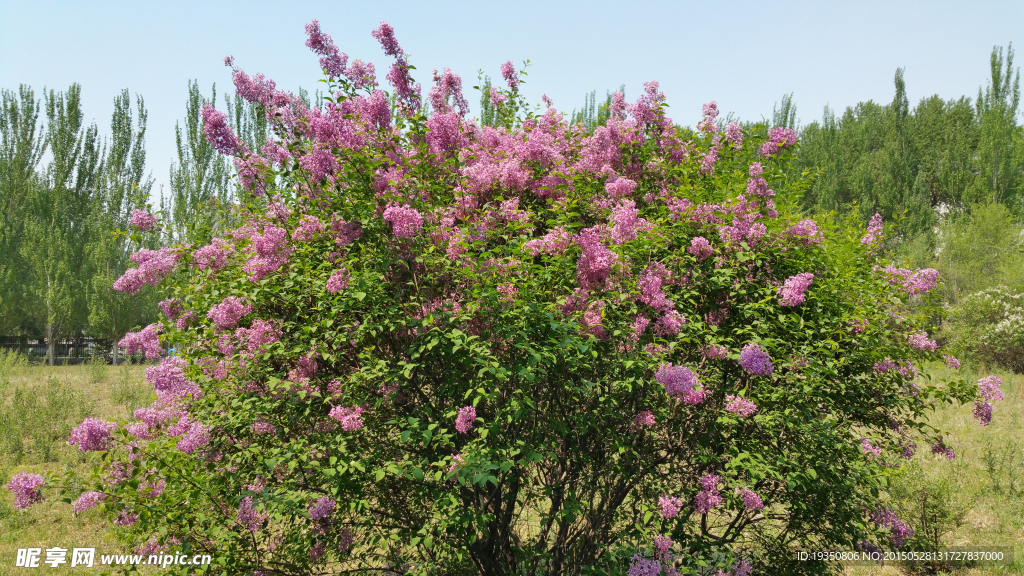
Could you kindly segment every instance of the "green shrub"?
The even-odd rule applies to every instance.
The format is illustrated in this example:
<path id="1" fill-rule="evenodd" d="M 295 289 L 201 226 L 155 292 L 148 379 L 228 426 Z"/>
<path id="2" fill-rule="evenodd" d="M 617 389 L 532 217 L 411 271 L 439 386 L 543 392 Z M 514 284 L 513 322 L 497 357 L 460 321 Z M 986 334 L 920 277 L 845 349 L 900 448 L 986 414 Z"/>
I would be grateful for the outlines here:
<path id="1" fill-rule="evenodd" d="M 977 399 L 977 388 L 957 379 L 914 384 L 915 365 L 942 357 L 924 334 L 935 307 L 933 270 L 896 270 L 880 250 L 882 223 L 874 220 L 869 233 L 848 221 L 810 220 L 796 210 L 808 182 L 785 176 L 795 134 L 780 128 L 720 132 L 710 103 L 699 134 L 673 126 L 655 82 L 629 108 L 616 96 L 608 122 L 590 135 L 568 124 L 554 108 L 538 116 L 523 100 L 511 71 L 508 90 L 494 94 L 500 128 L 481 128 L 462 118 L 459 80 L 439 74 L 428 116 L 411 84 L 400 84 L 396 97 L 345 78 L 331 78 L 327 107 L 312 110 L 237 71 L 240 94 L 271 103 L 278 138 L 265 159 L 245 150 L 216 109 L 204 109 L 207 135 L 222 151 L 237 154 L 248 196 L 242 226 L 206 245 L 143 252 L 115 286 L 130 293 L 173 272 L 162 308 L 168 320 L 125 337 L 128 351 L 160 357 L 162 343 L 178 351 L 146 371 L 159 399 L 116 434 L 120 445 L 104 473 L 112 500 L 105 505 L 123 537 L 148 548 L 171 545 L 215 553 L 227 574 L 290 574 L 383 569 L 418 574 L 620 574 L 640 562 L 687 570 L 730 569 L 740 558 L 782 574 L 820 574 L 829 566 L 794 560 L 793 548 L 844 549 L 882 532 L 865 523 L 910 433 L 940 443 L 924 416 L 937 405 Z M 139 491 L 139 482 L 167 481 L 158 497 Z M 101 437 L 107 425 L 91 421 L 82 426 Z M 410 73 L 401 57 L 391 79 Z M 324 45 L 311 25 L 310 46 Z"/>
<path id="2" fill-rule="evenodd" d="M 988 365 L 1000 366 L 1018 373 L 1024 372 L 1024 293 L 1013 292 L 1003 285 L 973 293 L 963 298 L 959 304 L 950 308 L 942 331 L 947 339 L 949 347 L 957 351 L 964 356 Z"/>
<path id="3" fill-rule="evenodd" d="M 101 382 L 106 378 L 108 371 L 106 360 L 104 356 L 93 356 L 87 363 L 90 382 L 95 383 Z"/>

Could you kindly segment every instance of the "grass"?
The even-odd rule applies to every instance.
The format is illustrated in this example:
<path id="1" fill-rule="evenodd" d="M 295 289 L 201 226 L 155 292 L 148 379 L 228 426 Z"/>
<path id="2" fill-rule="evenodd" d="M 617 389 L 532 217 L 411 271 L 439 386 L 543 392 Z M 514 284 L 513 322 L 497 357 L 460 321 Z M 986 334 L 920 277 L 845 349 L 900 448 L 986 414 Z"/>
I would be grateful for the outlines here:
<path id="1" fill-rule="evenodd" d="M 76 366 L 15 366 L 0 376 L 0 447 L 0 482 L 6 484 L 15 473 L 24 472 L 63 477 L 64 491 L 51 485 L 44 489 L 45 500 L 25 511 L 14 510 L 12 493 L 5 489 L 0 490 L 0 575 L 26 573 L 23 569 L 15 567 L 17 549 L 30 547 L 53 548 L 96 547 L 96 555 L 122 552 L 121 546 L 109 532 L 107 523 L 96 508 L 75 516 L 69 503 L 89 488 L 92 470 L 97 462 L 96 454 L 85 455 L 66 442 L 71 428 L 89 416 L 112 420 L 123 420 L 129 412 L 152 401 L 150 390 L 144 381 L 143 366 L 107 366 L 98 364 Z M 97 573 L 98 561 L 92 570 L 64 565 L 55 570 L 41 563 L 37 570 L 46 574 L 80 574 Z"/>
<path id="2" fill-rule="evenodd" d="M 63 494 L 52 486 L 45 491 L 46 500 L 24 512 L 13 509 L 13 497 L 7 489 L 0 490 L 0 575 L 23 573 L 14 564 L 18 547 L 96 547 L 97 554 L 125 552 L 108 530 L 97 509 L 76 516 L 67 501 L 72 501 L 87 488 L 96 454 L 84 455 L 66 443 L 69 430 L 86 416 L 121 421 L 134 410 L 152 402 L 151 390 L 144 381 L 143 366 L 114 367 L 97 364 L 52 367 L 19 365 L 0 355 L 0 481 L 5 484 L 16 472 L 61 475 L 66 479 Z M 960 573 L 969 576 L 996 574 L 1024 574 L 1024 377 L 995 371 L 1003 380 L 1004 401 L 996 403 L 992 424 L 982 428 L 972 416 L 972 405 L 936 410 L 930 423 L 948 432 L 949 443 L 958 454 L 954 462 L 932 454 L 923 443 L 899 485 L 906 489 L 925 487 L 940 492 L 961 522 L 941 537 L 944 546 L 1011 546 L 1014 551 L 1015 562 L 1009 567 L 971 568 Z M 896 576 L 904 573 L 897 566 L 848 567 L 846 576 Z M 89 571 L 65 565 L 57 570 L 42 565 L 41 574 L 85 574 Z M 953 377 L 955 373 L 938 364 L 929 371 L 933 378 Z M 960 375 L 974 382 L 982 374 L 965 367 Z"/>

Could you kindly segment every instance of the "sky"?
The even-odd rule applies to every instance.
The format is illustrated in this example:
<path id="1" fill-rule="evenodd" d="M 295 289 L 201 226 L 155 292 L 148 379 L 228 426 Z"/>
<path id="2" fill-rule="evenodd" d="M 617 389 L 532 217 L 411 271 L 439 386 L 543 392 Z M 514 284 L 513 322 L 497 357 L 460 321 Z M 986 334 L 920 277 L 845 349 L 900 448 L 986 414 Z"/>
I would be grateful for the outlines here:
<path id="1" fill-rule="evenodd" d="M 317 57 L 306 48 L 304 25 L 315 18 L 348 57 L 374 62 L 381 84 L 391 62 L 369 33 L 383 20 L 389 22 L 416 69 L 413 76 L 428 89 L 432 69 L 448 67 L 461 76 L 467 96 L 476 112 L 478 71 L 499 78 L 501 63 L 531 61 L 523 93 L 535 104 L 546 93 L 561 112 L 581 108 L 586 94 L 595 89 L 599 96 L 622 85 L 630 102 L 642 92 L 644 82 L 657 79 L 670 105 L 668 114 L 681 125 L 696 125 L 704 103 L 715 99 L 720 110 L 746 120 L 770 119 L 774 105 L 791 92 L 802 125 L 821 118 L 825 105 L 839 112 L 862 101 L 890 102 L 896 67 L 903 67 L 910 103 L 935 94 L 945 98 L 974 97 L 989 80 L 989 57 L 995 46 L 1024 46 L 1024 1 L 777 1 L 773 2 L 691 1 L 565 2 L 522 0 L 513 3 L 361 1 L 302 1 L 190 2 L 0 0 L 0 88 L 64 89 L 76 82 L 82 85 L 84 115 L 108 134 L 114 98 L 125 88 L 143 97 L 148 110 L 147 167 L 155 181 L 154 196 L 167 183 L 170 164 L 175 161 L 175 124 L 184 117 L 189 80 L 196 80 L 206 97 L 216 83 L 220 109 L 224 93 L 234 88 L 222 58 L 228 54 L 249 74 L 262 73 L 286 90 L 316 89 L 321 75 Z"/>

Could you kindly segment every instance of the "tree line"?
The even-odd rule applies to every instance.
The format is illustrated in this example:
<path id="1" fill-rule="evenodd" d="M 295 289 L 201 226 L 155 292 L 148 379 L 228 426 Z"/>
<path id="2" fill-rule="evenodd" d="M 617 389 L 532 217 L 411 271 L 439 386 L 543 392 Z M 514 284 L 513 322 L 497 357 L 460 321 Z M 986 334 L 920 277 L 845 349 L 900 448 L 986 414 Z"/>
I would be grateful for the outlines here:
<path id="1" fill-rule="evenodd" d="M 76 83 L 63 91 L 48 90 L 38 93 L 24 84 L 17 90 L 0 90 L 0 335 L 26 340 L 46 337 L 48 361 L 53 363 L 55 341 L 91 337 L 109 341 L 116 340 L 133 327 L 153 322 L 159 293 L 151 287 L 133 297 L 111 289 L 113 283 L 131 264 L 129 256 L 138 250 L 178 242 L 204 242 L 220 227 L 231 225 L 237 213 L 231 167 L 204 139 L 199 111 L 205 101 L 216 101 L 216 89 L 205 99 L 196 83 L 190 83 L 184 121 L 176 127 L 177 161 L 170 167 L 168 195 L 160 193 L 159 208 L 163 214 L 160 234 L 143 237 L 130 231 L 128 221 L 133 209 L 155 210 L 149 203 L 154 181 L 147 171 L 145 140 L 148 116 L 143 98 L 124 89 L 115 99 L 108 133 L 103 136 L 97 123 L 86 123 L 81 101 L 82 87 Z M 252 143 L 267 138 L 264 113 L 239 99 L 226 97 L 224 101 L 236 131 Z"/>

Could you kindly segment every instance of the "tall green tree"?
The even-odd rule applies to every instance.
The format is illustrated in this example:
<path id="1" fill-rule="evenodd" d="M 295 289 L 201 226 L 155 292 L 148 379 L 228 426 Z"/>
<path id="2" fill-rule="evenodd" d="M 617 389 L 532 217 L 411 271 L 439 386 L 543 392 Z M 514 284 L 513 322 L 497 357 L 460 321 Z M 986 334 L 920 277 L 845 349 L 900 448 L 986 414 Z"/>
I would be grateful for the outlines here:
<path id="1" fill-rule="evenodd" d="M 132 265 L 128 256 L 141 247 L 155 248 L 154 239 L 144 244 L 141 236 L 128 234 L 130 213 L 133 209 L 145 207 L 153 185 L 152 179 L 145 174 L 146 153 L 144 140 L 148 116 L 142 96 L 136 96 L 137 119 L 133 119 L 131 98 L 127 89 L 114 99 L 110 140 L 100 186 L 94 199 L 91 219 L 95 231 L 89 245 L 90 270 L 88 331 L 90 335 L 109 340 L 117 340 L 133 327 L 155 320 L 154 308 L 157 292 L 147 288 L 133 298 L 112 288 L 112 283 Z M 113 349 L 115 364 L 118 350 L 115 345 Z"/>
<path id="2" fill-rule="evenodd" d="M 1019 69 L 1013 70 L 1013 49 L 1010 43 L 1004 60 L 1002 47 L 994 47 L 990 59 L 990 83 L 983 92 L 980 88 L 976 103 L 977 117 L 980 124 L 980 137 L 977 154 L 984 185 L 993 202 L 1017 201 L 1022 180 L 1020 165 L 1014 165 L 1014 145 L 1021 141 L 1017 135 L 1021 131 L 1016 119 L 1020 98 Z"/>
<path id="3" fill-rule="evenodd" d="M 30 314 L 30 322 L 46 333 L 48 362 L 53 365 L 55 353 L 54 344 L 61 337 L 80 334 L 87 327 L 88 309 L 87 305 L 88 267 L 86 248 L 92 232 L 89 220 L 92 200 L 101 181 L 104 153 L 95 123 L 86 127 L 81 107 L 81 86 L 74 84 L 65 92 L 49 92 L 44 94 L 44 105 L 47 121 L 48 138 L 52 159 L 25 198 L 30 217 L 25 219 L 24 238 L 21 249 L 28 274 L 28 297 L 36 305 L 26 307 Z"/>
<path id="4" fill-rule="evenodd" d="M 167 241 L 200 243 L 209 241 L 215 231 L 217 221 L 234 201 L 233 189 L 230 182 L 231 168 L 228 161 L 218 155 L 203 135 L 203 125 L 200 111 L 205 103 L 216 103 L 216 86 L 212 87 L 210 99 L 204 98 L 199 90 L 197 82 L 190 82 L 184 124 L 175 124 L 177 160 L 170 168 L 170 196 L 160 200 L 166 224 Z"/>
<path id="5" fill-rule="evenodd" d="M 22 247 L 27 210 L 26 199 L 37 182 L 37 168 L 47 147 L 46 136 L 39 123 L 40 103 L 31 87 L 22 85 L 17 92 L 5 90 L 0 91 L 0 334 L 24 333 L 27 327 L 26 308 L 29 302 L 26 297 L 27 282 Z"/>

